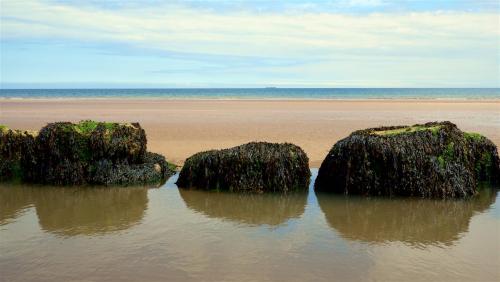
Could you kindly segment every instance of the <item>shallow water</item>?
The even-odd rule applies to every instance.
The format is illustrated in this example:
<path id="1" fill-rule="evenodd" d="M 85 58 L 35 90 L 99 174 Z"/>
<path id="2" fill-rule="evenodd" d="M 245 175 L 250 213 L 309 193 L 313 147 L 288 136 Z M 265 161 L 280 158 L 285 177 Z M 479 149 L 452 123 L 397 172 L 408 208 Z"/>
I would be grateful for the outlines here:
<path id="1" fill-rule="evenodd" d="M 485 189 L 477 198 L 466 201 L 454 201 L 347 197 L 313 192 L 287 195 L 248 195 L 178 190 L 173 176 L 162 188 L 101 188 L 87 189 L 1 185 L 0 193 L 0 281 L 116 280 L 135 281 L 155 280 L 254 281 L 354 281 L 369 280 L 392 281 L 412 280 L 433 281 L 500 281 L 500 211 L 497 190 Z M 318 171 L 313 169 L 313 180 Z"/>
<path id="2" fill-rule="evenodd" d="M 291 99 L 453 99 L 500 99 L 500 92 L 499 88 L 206 88 L 140 89 L 132 89 L 0 89 L 0 97 L 9 98 L 155 98 L 178 99 Z"/>

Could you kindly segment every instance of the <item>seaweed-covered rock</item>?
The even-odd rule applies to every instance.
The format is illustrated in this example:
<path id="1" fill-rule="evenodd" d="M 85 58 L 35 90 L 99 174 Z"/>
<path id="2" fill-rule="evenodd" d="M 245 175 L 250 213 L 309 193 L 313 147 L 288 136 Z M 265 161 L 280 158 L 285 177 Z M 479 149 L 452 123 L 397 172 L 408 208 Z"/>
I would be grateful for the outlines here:
<path id="1" fill-rule="evenodd" d="M 127 185 L 131 183 L 144 183 L 161 184 L 173 174 L 174 170 L 164 157 L 158 154 L 146 152 L 144 162 L 139 164 L 118 164 L 114 165 L 111 161 L 104 159 L 97 162 L 91 169 L 89 179 L 90 183 L 110 185 Z"/>
<path id="2" fill-rule="evenodd" d="M 146 152 L 146 133 L 137 123 L 127 124 L 96 122 L 87 120 L 75 124 L 67 122 L 58 122 L 49 124 L 41 129 L 34 141 L 33 151 L 34 161 L 23 161 L 24 180 L 44 184 L 67 185 L 98 184 L 112 185 L 157 184 L 163 182 L 174 172 L 163 156 Z"/>
<path id="3" fill-rule="evenodd" d="M 7 180 L 18 179 L 24 177 L 22 167 L 24 162 L 33 162 L 33 154 L 32 152 L 34 144 L 34 139 L 36 135 L 36 132 L 24 131 L 8 129 L 6 126 L 0 125 L 0 180 Z"/>
<path id="4" fill-rule="evenodd" d="M 478 134 L 465 133 L 461 131 L 453 124 L 449 122 L 435 122 L 410 126 L 383 127 L 367 129 L 354 132 L 346 138 L 341 140 L 335 144 L 321 165 L 315 184 L 315 189 L 321 191 L 328 191 L 347 194 L 430 197 L 440 198 L 459 198 L 471 196 L 477 192 L 477 185 L 479 181 L 498 182 L 500 175 L 500 162 L 496 146 L 488 139 Z"/>
<path id="5" fill-rule="evenodd" d="M 261 142 L 253 142 L 228 149 L 207 151 L 195 154 L 186 160 L 178 178 L 177 185 L 184 188 L 194 188 L 212 190 L 222 190 L 246 192 L 271 192 L 275 191 L 282 192 L 304 190 L 308 188 L 310 173 L 308 166 L 308 157 L 300 147 L 289 143 L 280 144 Z"/>
<path id="6" fill-rule="evenodd" d="M 464 132 L 464 136 L 468 142 L 469 150 L 469 154 L 471 161 L 474 165 L 474 169 L 476 181 L 485 182 L 496 184 L 500 184 L 500 162 L 497 148 L 493 142 L 485 137 L 477 133 L 472 133 Z"/>

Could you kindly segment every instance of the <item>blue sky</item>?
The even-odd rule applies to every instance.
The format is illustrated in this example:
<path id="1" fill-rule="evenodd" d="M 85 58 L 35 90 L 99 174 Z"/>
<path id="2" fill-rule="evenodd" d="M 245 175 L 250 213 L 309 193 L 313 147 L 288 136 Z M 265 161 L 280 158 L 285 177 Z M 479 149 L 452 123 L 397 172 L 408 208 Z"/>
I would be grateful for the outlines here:
<path id="1" fill-rule="evenodd" d="M 267 86 L 290 87 L 500 87 L 500 38 L 499 5 L 497 1 L 481 0 L 434 1 L 416 0 L 280 1 L 124 1 L 2 0 L 0 6 L 0 84 L 2 88 L 143 87 L 263 87 Z"/>

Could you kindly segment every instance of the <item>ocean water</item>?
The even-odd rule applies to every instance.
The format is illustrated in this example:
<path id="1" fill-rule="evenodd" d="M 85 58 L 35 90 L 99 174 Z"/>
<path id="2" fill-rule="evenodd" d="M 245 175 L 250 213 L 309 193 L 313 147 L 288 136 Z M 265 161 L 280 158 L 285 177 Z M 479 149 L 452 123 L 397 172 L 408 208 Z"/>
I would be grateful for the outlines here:
<path id="1" fill-rule="evenodd" d="M 459 100 L 490 99 L 500 99 L 500 88 L 201 88 L 181 89 L 176 89 L 0 89 L 0 98 L 111 98 L 115 97 L 122 98 L 154 98 L 177 99 L 455 99 Z"/>
<path id="2" fill-rule="evenodd" d="M 175 184 L 177 174 L 159 188 L 133 187 L 119 188 L 79 187 L 58 187 L 6 184 L 0 183 L 0 281 L 318 281 L 500 281 L 499 235 L 500 215 L 500 195 L 497 189 L 484 188 L 475 198 L 464 200 L 444 200 L 345 196 L 315 192 L 312 186 L 318 171 L 313 168 L 309 192 L 286 194 L 248 194 L 222 193 L 179 189 Z"/>

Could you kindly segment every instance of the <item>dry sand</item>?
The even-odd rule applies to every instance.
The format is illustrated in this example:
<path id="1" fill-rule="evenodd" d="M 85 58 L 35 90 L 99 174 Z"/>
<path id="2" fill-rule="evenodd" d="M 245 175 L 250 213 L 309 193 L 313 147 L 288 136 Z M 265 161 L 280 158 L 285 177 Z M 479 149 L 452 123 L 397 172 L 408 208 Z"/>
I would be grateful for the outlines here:
<path id="1" fill-rule="evenodd" d="M 312 167 L 318 167 L 328 151 L 334 143 L 354 130 L 383 125 L 411 124 L 439 120 L 448 120 L 454 122 L 463 130 L 482 133 L 500 146 L 500 100 L 486 101 L 359 100 L 353 101 L 327 100 L 211 100 L 116 99 L 0 99 L 0 123 L 13 128 L 36 130 L 50 121 L 76 121 L 84 119 L 90 119 L 123 122 L 138 121 L 145 128 L 148 138 L 148 148 L 152 151 L 162 153 L 171 161 L 179 165 L 192 154 L 203 150 L 225 148 L 251 141 L 292 142 L 302 147 L 309 156 Z"/>

